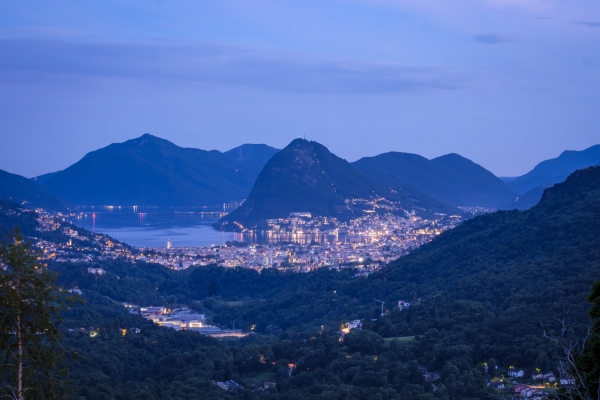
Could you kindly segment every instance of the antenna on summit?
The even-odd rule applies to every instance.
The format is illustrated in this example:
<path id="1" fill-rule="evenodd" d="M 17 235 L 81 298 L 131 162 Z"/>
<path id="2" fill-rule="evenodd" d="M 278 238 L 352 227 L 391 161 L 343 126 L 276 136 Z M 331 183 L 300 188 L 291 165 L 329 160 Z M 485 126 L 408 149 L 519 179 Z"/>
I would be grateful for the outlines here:
<path id="1" fill-rule="evenodd" d="M 304 131 L 304 136 L 303 134 L 304 140 L 306 140 L 305 133 L 305 129 Z"/>

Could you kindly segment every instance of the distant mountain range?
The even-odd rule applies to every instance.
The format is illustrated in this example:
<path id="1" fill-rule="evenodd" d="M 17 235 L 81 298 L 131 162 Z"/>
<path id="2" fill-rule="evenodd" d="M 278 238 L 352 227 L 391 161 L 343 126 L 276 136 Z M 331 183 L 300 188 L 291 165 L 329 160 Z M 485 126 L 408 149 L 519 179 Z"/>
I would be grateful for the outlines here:
<path id="1" fill-rule="evenodd" d="M 564 151 L 559 157 L 541 162 L 534 167 L 530 172 L 518 177 L 506 177 L 500 178 L 505 182 L 519 194 L 519 197 L 498 207 L 502 209 L 511 209 L 515 208 L 523 210 L 527 209 L 538 203 L 542 196 L 544 189 L 563 181 L 572 173 L 576 170 L 593 166 L 600 165 L 600 145 L 595 145 L 581 151 Z"/>
<path id="2" fill-rule="evenodd" d="M 489 171 L 477 164 L 457 154 L 450 154 L 429 160 L 419 155 L 399 152 L 391 152 L 372 157 L 365 157 L 353 163 L 354 167 L 366 176 L 384 187 L 395 187 L 403 185 L 409 185 L 428 195 L 454 206 L 477 206 L 489 208 L 493 208 L 512 200 L 517 196 L 516 192 Z"/>
<path id="3" fill-rule="evenodd" d="M 225 152 L 180 147 L 164 139 L 147 134 L 138 138 L 111 145 L 89 153 L 79 161 L 64 170 L 43 175 L 31 180 L 6 172 L 0 173 L 0 198 L 9 198 L 16 202 L 28 201 L 32 205 L 54 210 L 65 209 L 66 205 L 132 205 L 190 207 L 221 204 L 248 198 L 247 204 L 231 216 L 244 221 L 243 226 L 290 211 L 311 211 L 318 214 L 337 216 L 351 215 L 346 206 L 340 206 L 341 198 L 375 193 L 401 201 L 405 208 L 420 211 L 452 213 L 457 211 L 454 207 L 471 206 L 506 209 L 527 209 L 538 202 L 545 187 L 564 180 L 573 171 L 600 163 L 600 144 L 581 151 L 565 151 L 558 158 L 541 162 L 530 172 L 520 177 L 498 178 L 484 168 L 457 154 L 449 154 L 429 160 L 416 154 L 390 152 L 349 163 L 332 154 L 317 142 L 293 141 L 280 156 L 279 150 L 264 144 L 245 144 Z M 313 147 L 306 149 L 306 159 L 298 153 L 303 143 Z M 302 178 L 314 182 L 314 187 L 309 188 Z"/>
<path id="4" fill-rule="evenodd" d="M 24 177 L 1 170 L 0 171 L 0 199 L 7 199 L 15 203 L 22 204 L 35 208 L 43 208 L 50 211 L 63 211 L 67 208 L 64 202 L 48 190 L 32 181 Z"/>
<path id="5" fill-rule="evenodd" d="M 285 148 L 273 156 L 260 173 L 252 190 L 243 204 L 220 221 L 220 228 L 227 229 L 254 228 L 264 223 L 266 219 L 284 217 L 293 212 L 309 212 L 315 215 L 336 217 L 343 219 L 359 215 L 351 206 L 345 203 L 345 199 L 358 198 L 366 199 L 376 196 L 383 196 L 390 199 L 402 201 L 404 208 L 412 208 L 425 209 L 443 212 L 456 212 L 456 209 L 413 188 L 396 186 L 393 188 L 381 186 L 359 172 L 353 165 L 331 153 L 326 147 L 316 142 L 297 138 Z"/>
<path id="6" fill-rule="evenodd" d="M 265 164 L 270 160 L 273 155 L 279 151 L 279 150 L 264 144 L 244 144 L 223 153 L 224 154 L 247 171 L 257 176 L 261 171 Z M 243 195 L 245 197 L 247 193 Z"/>
<path id="7" fill-rule="evenodd" d="M 145 133 L 142 137 L 121 143 L 117 143 L 89 153 L 76 163 L 64 170 L 34 178 L 38 182 L 49 190 L 76 205 L 114 205 L 195 206 L 214 205 L 243 199 L 249 192 L 262 165 L 278 150 L 265 145 L 244 145 L 224 153 L 215 150 L 211 151 L 180 147 L 168 141 Z"/>

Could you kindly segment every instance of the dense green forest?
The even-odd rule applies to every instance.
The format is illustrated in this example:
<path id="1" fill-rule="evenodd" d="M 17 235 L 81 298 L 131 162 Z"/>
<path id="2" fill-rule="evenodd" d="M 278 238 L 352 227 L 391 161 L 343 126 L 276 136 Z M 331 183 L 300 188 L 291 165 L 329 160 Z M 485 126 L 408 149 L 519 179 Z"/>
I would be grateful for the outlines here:
<path id="1" fill-rule="evenodd" d="M 547 190 L 539 204 L 526 212 L 504 211 L 473 218 L 368 277 L 356 277 L 353 270 L 321 270 L 305 274 L 288 273 L 272 270 L 227 269 L 211 266 L 173 272 L 159 265 L 118 261 L 97 261 L 108 273 L 102 276 L 87 274 L 88 263 L 49 263 L 50 268 L 59 273 L 57 282 L 65 288 L 80 287 L 87 302 L 68 311 L 60 324 L 64 333 L 63 346 L 73 355 L 67 362 L 76 399 L 194 399 L 198 398 L 297 399 L 452 399 L 485 398 L 486 384 L 497 371 L 484 369 L 483 363 L 499 366 L 499 375 L 511 364 L 524 369 L 556 370 L 557 347 L 542 334 L 557 332 L 554 320 L 566 316 L 569 327 L 566 338 L 580 338 L 589 324 L 587 295 L 600 274 L 600 168 L 591 168 L 572 174 L 567 181 Z M 137 315 L 129 314 L 119 303 L 126 301 L 144 305 L 187 305 L 206 314 L 212 323 L 231 328 L 231 322 L 255 333 L 241 339 L 213 339 L 194 332 L 178 332 L 156 326 Z M 362 318 L 364 328 L 341 337 L 339 331 L 342 322 Z M 244 388 L 237 392 L 226 392 L 211 382 L 230 379 L 240 382 Z M 94 327 L 101 334 L 93 338 L 80 330 Z M 259 391 L 263 381 L 275 382 L 277 387 Z M 399 299 L 412 303 L 401 311 L 397 306 Z M 385 301 L 384 316 L 374 298 Z M 426 370 L 439 376 L 424 378 Z M 129 329 L 123 337 L 121 328 Z M 141 329 L 136 335 L 131 328 Z"/>

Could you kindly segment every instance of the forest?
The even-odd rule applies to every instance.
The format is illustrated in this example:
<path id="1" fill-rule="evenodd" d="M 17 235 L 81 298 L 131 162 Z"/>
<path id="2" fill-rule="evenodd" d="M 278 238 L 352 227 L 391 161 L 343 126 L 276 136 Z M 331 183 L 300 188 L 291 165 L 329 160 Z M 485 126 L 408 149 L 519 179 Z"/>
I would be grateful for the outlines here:
<path id="1" fill-rule="evenodd" d="M 474 218 L 367 277 L 357 277 L 352 268 L 339 271 L 324 269 L 304 274 L 273 270 L 228 269 L 215 266 L 196 267 L 176 272 L 148 262 L 98 261 L 94 265 L 108 271 L 104 276 L 88 274 L 86 263 L 49 263 L 49 268 L 57 273 L 57 283 L 64 288 L 80 287 L 84 301 L 65 312 L 60 324 L 73 396 L 80 399 L 200 399 L 204 398 L 285 399 L 474 399 L 487 397 L 489 380 L 506 373 L 507 367 L 557 372 L 560 349 L 543 334 L 558 334 L 557 319 L 567 318 L 566 339 L 581 338 L 590 323 L 588 295 L 600 271 L 600 168 L 590 168 L 573 173 L 565 182 L 546 190 L 540 204 L 527 211 L 501 211 Z M 157 326 L 136 315 L 127 313 L 121 302 L 158 306 L 185 305 L 205 313 L 212 324 L 231 328 L 231 323 L 253 333 L 241 339 L 215 339 L 193 332 L 178 332 Z M 364 328 L 340 335 L 341 324 L 360 318 Z M 244 387 L 236 391 L 224 391 L 212 382 L 234 380 Z M 397 306 L 400 299 L 411 304 L 402 310 Z M 92 329 L 100 333 L 94 338 L 85 333 Z M 381 316 L 381 305 L 373 300 L 386 301 Z"/>

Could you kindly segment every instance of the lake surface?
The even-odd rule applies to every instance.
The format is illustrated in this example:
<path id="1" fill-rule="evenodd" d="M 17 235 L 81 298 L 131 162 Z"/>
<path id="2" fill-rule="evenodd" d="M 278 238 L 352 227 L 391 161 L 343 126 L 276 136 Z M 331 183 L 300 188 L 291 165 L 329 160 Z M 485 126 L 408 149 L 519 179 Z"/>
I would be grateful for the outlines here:
<path id="1" fill-rule="evenodd" d="M 198 211 L 185 212 L 179 211 L 155 209 L 134 209 L 130 206 L 126 209 L 106 208 L 95 207 L 96 211 L 87 210 L 79 212 L 78 216 L 69 220 L 73 224 L 97 233 L 101 233 L 109 235 L 120 241 L 136 247 L 166 247 L 167 241 L 171 242 L 173 247 L 195 247 L 217 245 L 223 244 L 227 241 L 235 240 L 235 234 L 230 232 L 221 232 L 214 229 L 211 225 L 219 220 L 219 215 Z"/>
<path id="2" fill-rule="evenodd" d="M 249 234 L 244 234 L 229 232 L 222 232 L 214 229 L 212 225 L 220 219 L 220 210 L 209 209 L 181 210 L 153 208 L 129 207 L 90 207 L 81 209 L 77 216 L 68 220 L 73 224 L 87 229 L 93 232 L 106 234 L 130 245 L 137 247 L 151 247 L 164 248 L 169 240 L 173 247 L 209 247 L 213 245 L 221 245 L 228 241 L 234 241 L 253 243 L 268 243 L 291 242 L 302 244 L 308 244 L 313 241 L 322 243 L 338 241 L 359 242 L 365 241 L 365 237 L 354 237 L 347 235 L 305 234 L 269 234 L 265 232 Z"/>

